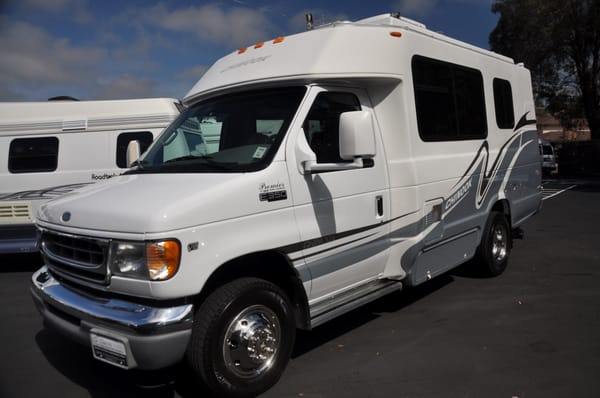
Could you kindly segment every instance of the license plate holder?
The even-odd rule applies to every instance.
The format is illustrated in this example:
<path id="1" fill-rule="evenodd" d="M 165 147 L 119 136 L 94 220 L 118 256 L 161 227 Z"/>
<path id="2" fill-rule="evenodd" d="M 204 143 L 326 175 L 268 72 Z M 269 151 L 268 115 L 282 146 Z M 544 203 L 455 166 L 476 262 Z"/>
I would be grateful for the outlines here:
<path id="1" fill-rule="evenodd" d="M 96 359 L 124 369 L 129 369 L 130 363 L 127 353 L 127 348 L 125 342 L 119 340 L 114 338 L 100 335 L 95 333 L 90 334 L 91 345 L 93 356 Z"/>

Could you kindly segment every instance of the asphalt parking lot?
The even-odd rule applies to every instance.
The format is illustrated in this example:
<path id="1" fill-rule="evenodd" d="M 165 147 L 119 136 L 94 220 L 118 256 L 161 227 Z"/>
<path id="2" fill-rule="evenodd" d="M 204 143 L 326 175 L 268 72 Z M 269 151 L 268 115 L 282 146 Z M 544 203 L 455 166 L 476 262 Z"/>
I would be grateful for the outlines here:
<path id="1" fill-rule="evenodd" d="M 498 278 L 481 278 L 468 265 L 459 268 L 419 287 L 392 294 L 299 336 L 293 357 L 282 380 L 263 397 L 470 397 L 501 398 L 600 397 L 600 184 L 574 181 L 548 181 L 546 185 L 543 211 L 524 225 L 522 239 L 516 239 L 508 270 Z M 193 397 L 206 396 L 192 380 L 184 365 L 155 372 L 123 371 L 93 360 L 90 350 L 44 329 L 29 294 L 29 277 L 41 263 L 36 255 L 0 256 L 0 397 Z"/>

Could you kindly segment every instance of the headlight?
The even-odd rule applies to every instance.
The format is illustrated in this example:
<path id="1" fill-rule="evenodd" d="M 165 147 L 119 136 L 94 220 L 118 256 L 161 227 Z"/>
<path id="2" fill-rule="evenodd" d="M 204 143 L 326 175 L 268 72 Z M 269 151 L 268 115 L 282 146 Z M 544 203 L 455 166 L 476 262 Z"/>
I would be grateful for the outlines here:
<path id="1" fill-rule="evenodd" d="M 112 242 L 111 253 L 110 258 L 113 274 L 117 275 L 130 277 L 140 279 L 148 279 L 149 277 L 145 259 L 145 249 L 146 243 L 132 242 Z"/>
<path id="2" fill-rule="evenodd" d="M 180 258 L 180 245 L 178 241 L 174 240 L 163 240 L 165 241 L 147 242 L 113 242 L 111 246 L 111 252 L 110 261 L 113 274 L 116 275 L 139 279 L 157 281 L 166 280 L 174 276 L 178 269 Z"/>

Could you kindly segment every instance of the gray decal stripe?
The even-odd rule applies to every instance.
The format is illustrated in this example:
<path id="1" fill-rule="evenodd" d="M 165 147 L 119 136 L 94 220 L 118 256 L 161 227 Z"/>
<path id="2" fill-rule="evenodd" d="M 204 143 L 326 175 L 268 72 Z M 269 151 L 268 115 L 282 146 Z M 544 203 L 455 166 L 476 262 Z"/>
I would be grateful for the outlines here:
<path id="1" fill-rule="evenodd" d="M 290 254 L 319 246 L 354 235 L 384 226 L 405 217 L 404 215 L 383 222 L 359 228 L 325 236 L 312 239 L 280 247 L 275 249 L 289 256 Z M 332 248 L 323 250 L 322 252 L 311 254 L 304 257 L 296 258 L 292 261 L 296 261 L 300 259 L 322 253 L 350 243 L 354 243 L 355 241 L 351 242 L 348 242 Z M 370 237 L 375 234 L 372 234 L 367 236 L 359 238 L 356 241 Z"/>
<path id="2" fill-rule="evenodd" d="M 461 182 L 469 173 L 473 167 L 477 164 L 481 154 L 485 148 L 486 155 L 483 161 L 485 162 L 485 169 L 486 171 L 489 159 L 489 145 L 486 139 L 482 144 L 471 164 L 468 167 L 463 175 L 456 184 L 453 188 Z M 512 136 L 511 136 L 501 148 L 496 158 L 492 167 L 486 177 L 484 174 L 484 183 L 483 188 L 487 185 L 486 181 L 489 177 L 497 165 L 501 156 L 502 156 L 505 149 L 519 133 L 516 133 Z"/>
<path id="3" fill-rule="evenodd" d="M 357 234 L 366 230 L 380 227 L 404 217 L 404 215 L 385 222 L 367 227 L 353 230 L 338 234 L 330 235 L 322 238 L 318 238 L 283 247 L 276 249 L 289 255 L 290 254 L 308 248 L 316 247 L 321 244 L 329 243 L 338 240 L 356 233 Z M 396 243 L 403 241 L 406 236 L 414 236 L 422 231 L 423 219 L 390 232 L 389 237 L 399 240 Z M 376 232 L 366 236 L 313 253 L 291 259 L 290 260 L 294 262 L 316 256 L 339 248 L 344 246 L 349 245 L 374 236 Z M 368 245 L 381 240 L 385 238 L 381 237 L 371 242 L 366 242 L 360 246 Z M 322 240 L 320 244 L 315 243 Z M 336 236 L 338 239 L 331 239 Z"/>
<path id="4" fill-rule="evenodd" d="M 482 186 L 484 189 L 487 184 L 487 180 L 497 166 L 500 158 L 503 154 L 506 148 L 519 133 L 518 130 L 522 127 L 532 124 L 536 124 L 536 119 L 531 120 L 527 120 L 528 111 L 521 117 L 514 129 L 515 134 L 509 138 L 501 148 L 495 160 L 489 173 L 484 179 L 484 183 Z M 465 172 L 457 184 L 453 188 L 457 185 L 469 174 L 470 170 L 474 167 L 478 160 L 483 150 L 485 149 L 488 155 L 485 159 L 486 163 L 485 166 L 487 171 L 487 167 L 489 158 L 489 145 L 487 139 L 481 146 L 471 164 L 467 168 Z"/>
<path id="5" fill-rule="evenodd" d="M 537 120 L 535 119 L 531 120 L 527 120 L 527 118 L 526 118 L 529 113 L 529 111 L 528 111 L 521 117 L 514 129 L 515 132 L 521 128 L 527 125 L 536 124 L 537 122 Z"/>
<path id="6" fill-rule="evenodd" d="M 360 241 L 371 237 L 375 235 L 375 233 L 366 236 L 355 239 L 351 241 L 328 248 L 320 251 L 295 258 L 292 258 L 291 261 L 296 261 L 316 256 L 345 246 L 353 244 Z"/>
<path id="7" fill-rule="evenodd" d="M 474 228 L 470 229 L 461 233 L 454 235 L 436 243 L 428 246 L 424 246 L 421 250 L 424 253 L 445 245 L 453 241 L 457 240 L 461 238 L 469 235 L 480 230 L 479 226 Z"/>
<path id="8" fill-rule="evenodd" d="M 24 191 L 12 193 L 8 193 L 0 195 L 0 200 L 9 200 L 32 199 L 50 199 L 55 198 L 58 196 L 63 195 L 75 189 L 91 184 L 92 183 L 80 183 L 76 184 L 73 184 L 51 187 L 35 190 Z"/>
<path id="9" fill-rule="evenodd" d="M 374 240 L 331 255 L 331 256 L 311 262 L 308 266 L 310 269 L 310 273 L 313 280 L 338 271 L 379 254 L 389 248 L 387 239 L 379 238 Z"/>

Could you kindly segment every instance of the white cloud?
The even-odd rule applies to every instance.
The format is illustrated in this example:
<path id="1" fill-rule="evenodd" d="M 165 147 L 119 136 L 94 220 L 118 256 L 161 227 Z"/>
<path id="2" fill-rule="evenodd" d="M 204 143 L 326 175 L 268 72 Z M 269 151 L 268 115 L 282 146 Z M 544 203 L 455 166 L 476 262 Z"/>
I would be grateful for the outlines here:
<path id="1" fill-rule="evenodd" d="M 86 83 L 97 69 L 97 65 L 104 60 L 106 52 L 102 48 L 86 47 L 78 47 L 71 44 L 67 39 L 54 37 L 38 27 L 22 22 L 11 21 L 4 17 L 0 16 L 0 54 L 0 92 L 12 92 L 20 94 L 24 91 L 29 91 L 51 86 L 81 85 Z"/>
<path id="2" fill-rule="evenodd" d="M 93 22 L 94 19 L 91 13 L 87 11 L 88 0 L 3 0 L 7 6 L 22 11 L 34 13 L 44 13 L 48 12 L 53 14 L 68 13 L 73 15 L 75 21 L 81 24 L 89 23 Z"/>
<path id="3" fill-rule="evenodd" d="M 176 32 L 193 34 L 202 41 L 218 44 L 224 44 L 230 47 L 239 47 L 249 45 L 259 41 L 269 39 L 272 35 L 273 28 L 264 11 L 247 8 L 233 8 L 229 10 L 225 10 L 215 5 L 195 6 L 170 10 L 161 3 L 154 7 L 142 11 L 142 18 L 147 22 L 164 29 Z"/>
<path id="4" fill-rule="evenodd" d="M 147 78 L 140 78 L 128 75 L 122 75 L 99 83 L 99 86 L 94 89 L 93 96 L 94 99 L 119 99 L 156 97 L 156 82 Z"/>
<path id="5" fill-rule="evenodd" d="M 58 12 L 63 10 L 68 7 L 75 6 L 83 2 L 79 0 L 5 0 L 7 5 L 15 7 L 22 9 L 47 11 L 54 12 Z"/>

